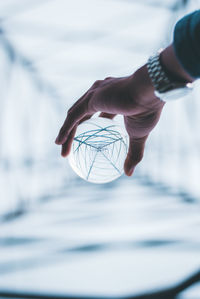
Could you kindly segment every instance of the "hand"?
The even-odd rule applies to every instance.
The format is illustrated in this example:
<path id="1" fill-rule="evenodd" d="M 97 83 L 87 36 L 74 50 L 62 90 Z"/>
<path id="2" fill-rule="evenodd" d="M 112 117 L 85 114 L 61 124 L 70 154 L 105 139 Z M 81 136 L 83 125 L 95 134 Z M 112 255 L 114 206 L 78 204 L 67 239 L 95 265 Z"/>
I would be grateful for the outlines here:
<path id="1" fill-rule="evenodd" d="M 103 80 L 96 81 L 91 87 L 69 110 L 67 116 L 55 142 L 59 145 L 62 145 L 62 156 L 65 157 L 69 154 L 77 126 L 82 122 L 90 118 L 95 112 L 101 112 L 100 116 L 112 119 L 116 114 L 120 114 L 124 116 L 124 123 L 129 136 L 129 148 L 124 167 L 125 174 L 129 176 L 132 175 L 136 165 L 142 160 L 145 143 L 149 134 L 158 122 L 164 103 L 157 98 L 154 94 L 154 88 L 148 74 L 146 64 L 143 67 L 139 69 L 132 75 L 128 77 L 116 78 L 110 77 Z"/>

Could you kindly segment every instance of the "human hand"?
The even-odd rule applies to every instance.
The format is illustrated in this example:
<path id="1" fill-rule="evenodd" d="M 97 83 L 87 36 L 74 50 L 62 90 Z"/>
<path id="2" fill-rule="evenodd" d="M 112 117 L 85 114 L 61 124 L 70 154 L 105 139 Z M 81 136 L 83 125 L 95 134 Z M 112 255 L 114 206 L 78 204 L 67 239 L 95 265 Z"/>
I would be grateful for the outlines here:
<path id="1" fill-rule="evenodd" d="M 62 145 L 61 155 L 65 157 L 69 154 L 77 126 L 82 122 L 90 118 L 95 112 L 101 112 L 99 116 L 113 119 L 117 113 L 124 116 L 124 123 L 129 136 L 129 150 L 124 165 L 124 170 L 126 175 L 131 176 L 137 164 L 141 161 L 143 156 L 145 143 L 149 134 L 158 122 L 164 103 L 157 98 L 154 94 L 154 88 L 149 77 L 146 65 L 139 69 L 132 75 L 127 77 L 117 78 L 109 77 L 104 80 L 97 80 L 91 87 L 69 110 L 67 116 L 55 142 L 59 145 Z"/>

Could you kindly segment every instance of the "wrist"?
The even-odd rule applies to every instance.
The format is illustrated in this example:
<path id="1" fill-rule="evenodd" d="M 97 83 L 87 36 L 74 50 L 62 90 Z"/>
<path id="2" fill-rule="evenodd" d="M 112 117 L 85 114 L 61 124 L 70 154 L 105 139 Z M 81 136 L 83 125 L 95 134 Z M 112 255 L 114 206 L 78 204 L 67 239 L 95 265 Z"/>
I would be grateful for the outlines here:
<path id="1" fill-rule="evenodd" d="M 175 80 L 173 81 L 188 82 L 192 83 L 194 80 L 183 68 L 176 57 L 173 45 L 170 45 L 161 52 L 160 57 L 160 61 L 165 71 L 168 75 L 171 78 Z"/>
<path id="2" fill-rule="evenodd" d="M 161 50 L 149 58 L 147 65 L 149 75 L 155 88 L 155 94 L 161 101 L 166 102 L 178 99 L 186 96 L 191 92 L 193 88 L 192 84 L 193 80 L 190 76 L 182 67 L 179 63 L 175 55 L 172 45 L 161 52 Z"/>
<path id="3" fill-rule="evenodd" d="M 152 107 L 156 108 L 156 107 L 160 108 L 164 103 L 160 101 L 160 100 L 155 94 L 155 88 L 149 75 L 147 67 L 147 64 L 145 64 L 136 71 L 131 77 L 131 90 L 132 96 L 139 106 L 142 106 L 148 108 Z"/>

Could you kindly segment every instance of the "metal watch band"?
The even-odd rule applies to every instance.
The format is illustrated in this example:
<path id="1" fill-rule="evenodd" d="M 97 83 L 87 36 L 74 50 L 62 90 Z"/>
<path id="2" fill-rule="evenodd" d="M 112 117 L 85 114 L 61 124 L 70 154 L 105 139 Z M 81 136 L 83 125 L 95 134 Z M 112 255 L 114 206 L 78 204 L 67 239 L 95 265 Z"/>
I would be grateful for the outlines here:
<path id="1" fill-rule="evenodd" d="M 171 89 L 173 89 L 175 84 L 170 80 L 165 72 L 162 67 L 160 61 L 160 57 L 161 49 L 159 52 L 152 56 L 148 59 L 147 67 L 149 75 L 155 88 L 155 90 L 159 92 L 159 93 L 163 93 Z"/>

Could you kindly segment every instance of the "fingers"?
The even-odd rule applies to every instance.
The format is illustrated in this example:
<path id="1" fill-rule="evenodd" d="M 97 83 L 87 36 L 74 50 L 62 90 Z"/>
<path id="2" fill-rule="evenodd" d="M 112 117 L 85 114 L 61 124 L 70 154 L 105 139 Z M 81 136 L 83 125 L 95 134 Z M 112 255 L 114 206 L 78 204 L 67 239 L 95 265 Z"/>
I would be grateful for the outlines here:
<path id="1" fill-rule="evenodd" d="M 67 139 L 62 145 L 61 155 L 64 157 L 68 156 L 70 152 L 74 137 L 76 132 L 77 126 L 85 121 L 90 119 L 92 117 L 92 113 L 91 115 L 86 116 L 82 118 L 79 122 L 71 131 L 67 138 Z M 103 117 L 107 118 L 112 119 L 116 116 L 115 114 L 103 113 L 102 112 L 99 116 L 99 117 Z"/>
<path id="2" fill-rule="evenodd" d="M 144 151 L 145 143 L 148 136 L 148 135 L 142 138 L 130 138 L 129 147 L 128 153 L 124 164 L 124 171 L 127 176 L 131 176 L 132 175 L 137 164 L 142 160 Z"/>
<path id="3" fill-rule="evenodd" d="M 68 137 L 71 131 L 78 122 L 85 116 L 87 112 L 85 107 L 84 106 L 75 109 L 69 113 L 68 114 L 62 127 L 61 128 L 57 138 L 55 142 L 59 145 L 64 144 Z"/>
<path id="4" fill-rule="evenodd" d="M 78 125 L 85 121 L 91 118 L 92 115 L 88 115 L 90 116 L 87 116 L 83 118 L 78 122 L 80 123 L 73 128 L 68 136 L 67 140 L 65 142 L 62 146 L 61 155 L 64 157 L 68 156 L 70 152 L 73 141 L 76 131 Z"/>
<path id="5" fill-rule="evenodd" d="M 66 141 L 62 146 L 61 155 L 64 157 L 66 157 L 70 152 L 72 144 L 76 131 L 77 126 L 75 126 L 70 133 Z"/>
<path id="6" fill-rule="evenodd" d="M 91 96 L 92 96 L 92 92 L 88 95 L 87 93 L 86 98 L 85 98 L 78 104 L 73 106 L 68 112 L 68 114 L 62 127 L 61 128 L 59 133 L 56 139 L 55 143 L 59 145 L 63 144 L 66 142 L 71 131 L 82 119 L 93 114 L 89 112 L 88 106 L 88 102 Z"/>
<path id="7" fill-rule="evenodd" d="M 91 115 L 86 116 L 79 121 L 79 124 L 83 123 L 84 121 L 88 120 L 92 117 L 92 113 Z"/>
<path id="8" fill-rule="evenodd" d="M 117 114 L 113 114 L 102 112 L 101 112 L 99 116 L 100 117 L 111 119 L 113 119 L 116 115 Z"/>
<path id="9" fill-rule="evenodd" d="M 84 96 L 82 96 L 73 104 L 69 110 L 69 112 L 74 109 L 84 101 L 84 99 L 91 95 L 92 91 L 100 85 L 103 80 L 99 80 L 95 81 L 91 87 L 82 95 Z"/>
<path id="10" fill-rule="evenodd" d="M 68 137 L 71 132 L 76 125 L 85 117 L 87 118 L 91 113 L 92 111 L 89 111 L 88 104 L 89 100 L 92 96 L 95 90 L 102 85 L 102 83 L 106 82 L 108 80 L 112 78 L 110 77 L 109 77 L 104 80 L 98 80 L 94 82 L 94 83 L 88 91 L 69 109 L 68 114 L 62 127 L 61 128 L 59 133 L 56 139 L 55 143 L 59 145 L 63 145 L 68 139 Z M 110 118 L 114 117 L 108 116 L 106 117 Z M 93 113 L 96 112 L 94 110 Z"/>

